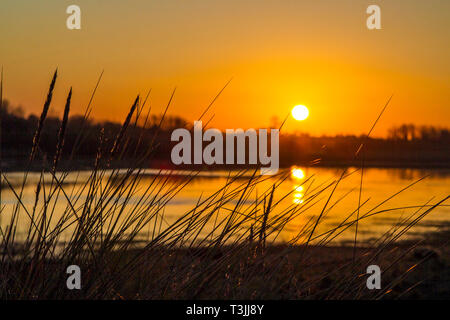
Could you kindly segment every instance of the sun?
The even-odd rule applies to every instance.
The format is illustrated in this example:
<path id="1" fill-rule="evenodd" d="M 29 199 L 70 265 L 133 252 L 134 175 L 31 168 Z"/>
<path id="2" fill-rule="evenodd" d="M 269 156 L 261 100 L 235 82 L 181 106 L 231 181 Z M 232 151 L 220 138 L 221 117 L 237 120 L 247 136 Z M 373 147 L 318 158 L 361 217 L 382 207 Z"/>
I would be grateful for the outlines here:
<path id="1" fill-rule="evenodd" d="M 309 114 L 309 111 L 307 107 L 303 105 L 298 105 L 293 108 L 291 113 L 292 113 L 293 118 L 298 121 L 302 121 L 308 118 Z"/>

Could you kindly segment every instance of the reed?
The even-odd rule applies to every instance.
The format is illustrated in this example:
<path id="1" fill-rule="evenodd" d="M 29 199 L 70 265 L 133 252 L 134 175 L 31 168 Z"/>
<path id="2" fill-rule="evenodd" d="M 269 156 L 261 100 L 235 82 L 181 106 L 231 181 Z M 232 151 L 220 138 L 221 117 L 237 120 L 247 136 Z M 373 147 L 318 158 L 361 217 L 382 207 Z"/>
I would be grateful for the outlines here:
<path id="1" fill-rule="evenodd" d="M 43 126 L 49 110 L 53 95 L 53 92 L 55 85 L 57 77 L 57 70 L 55 70 L 50 86 L 48 92 L 40 117 L 38 122 L 38 126 L 33 139 L 33 144 L 32 149 L 30 155 L 30 161 L 33 161 L 36 154 L 38 148 L 42 130 Z"/>
<path id="2" fill-rule="evenodd" d="M 56 171 L 57 165 L 62 153 L 64 145 L 64 141 L 65 133 L 69 116 L 71 99 L 72 93 L 72 88 L 70 88 L 66 102 L 62 121 L 58 136 L 58 139 L 56 149 L 55 158 L 54 156 L 53 170 Z"/>
<path id="3" fill-rule="evenodd" d="M 215 192 L 201 196 L 191 209 L 176 218 L 171 218 L 166 206 L 200 174 L 194 171 L 181 180 L 170 174 L 146 175 L 144 163 L 154 155 L 156 146 L 133 152 L 136 157 L 127 168 L 121 170 L 106 164 L 120 156 L 128 145 L 126 135 L 134 114 L 137 123 L 145 104 L 139 105 L 139 95 L 134 101 L 111 149 L 102 152 L 104 139 L 99 137 L 100 146 L 96 155 L 94 168 L 86 174 L 57 170 L 62 154 L 72 95 L 70 88 L 65 106 L 52 167 L 49 171 L 44 160 L 36 183 L 34 197 L 30 207 L 22 194 L 27 175 L 18 187 L 10 181 L 8 174 L 1 172 L 7 190 L 14 195 L 16 203 L 12 211 L 2 204 L 0 216 L 9 216 L 8 224 L 0 224 L 0 298 L 5 299 L 301 299 L 360 299 L 405 298 L 417 292 L 423 293 L 420 267 L 435 258 L 432 250 L 417 260 L 411 260 L 411 254 L 423 243 L 417 242 L 400 244 L 399 240 L 433 210 L 446 204 L 449 196 L 417 206 L 386 209 L 380 207 L 413 185 L 409 185 L 370 209 L 365 208 L 366 202 L 362 202 L 337 226 L 325 230 L 318 227 L 342 198 L 335 199 L 335 192 L 342 180 L 359 171 L 345 170 L 337 180 L 318 185 L 314 185 L 314 177 L 307 177 L 302 184 L 306 187 L 303 204 L 286 204 L 282 201 L 292 193 L 277 195 L 277 188 L 288 180 L 290 173 L 282 170 L 275 177 L 259 176 L 254 169 L 230 172 L 225 184 L 217 187 Z M 363 220 L 390 211 L 399 211 L 414 208 L 414 212 L 369 246 L 356 247 L 356 236 L 352 247 L 330 247 L 334 239 Z M 387 279 L 382 291 L 365 291 L 364 268 L 370 263 L 382 263 L 388 267 L 384 269 L 383 279 Z M 39 159 L 39 141 L 51 100 L 57 75 L 55 71 L 39 122 L 29 160 L 35 165 Z M 65 285 L 67 265 L 78 264 L 82 271 L 82 290 L 68 290 Z M 280 241 L 279 236 L 285 229 L 294 234 L 289 241 Z M 303 227 L 292 231 L 292 222 L 305 216 Z M 447 240 L 434 248 L 447 250 Z M 326 205 L 319 207 L 320 199 L 326 199 Z"/>

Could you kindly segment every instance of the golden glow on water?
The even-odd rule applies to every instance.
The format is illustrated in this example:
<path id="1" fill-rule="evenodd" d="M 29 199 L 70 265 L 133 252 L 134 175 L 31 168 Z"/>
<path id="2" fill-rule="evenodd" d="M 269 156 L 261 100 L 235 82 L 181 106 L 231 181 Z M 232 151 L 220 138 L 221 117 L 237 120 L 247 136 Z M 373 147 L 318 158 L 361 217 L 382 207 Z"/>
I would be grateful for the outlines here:
<path id="1" fill-rule="evenodd" d="M 295 167 L 291 169 L 291 176 L 295 181 L 296 182 L 293 187 L 294 191 L 292 194 L 293 199 L 292 200 L 293 203 L 299 205 L 297 204 L 302 204 L 304 201 L 304 188 L 302 184 L 301 186 L 301 182 L 305 177 L 305 173 L 302 169 Z"/>
<path id="2" fill-rule="evenodd" d="M 300 180 L 305 178 L 305 174 L 303 170 L 295 167 L 291 169 L 291 175 L 294 179 L 298 179 Z"/>
<path id="3" fill-rule="evenodd" d="M 417 215 L 417 208 L 421 208 L 429 199 L 430 194 L 442 199 L 448 195 L 448 187 L 450 180 L 450 170 L 387 169 L 383 168 L 368 168 L 364 174 L 364 196 L 369 199 L 367 206 L 363 206 L 361 215 L 365 214 L 375 206 L 381 204 L 376 215 L 361 220 L 358 226 L 358 239 L 364 241 L 381 237 L 407 215 Z M 292 216 L 275 241 L 290 241 L 295 238 L 295 243 L 302 243 L 309 235 L 310 229 L 328 200 L 332 188 L 325 189 L 329 182 L 338 179 L 342 173 L 341 169 L 334 168 L 312 167 L 307 168 L 293 167 L 287 173 L 291 176 L 278 186 L 274 196 L 274 202 L 282 202 L 271 211 L 270 219 L 278 219 L 279 215 L 286 216 L 285 208 L 292 208 Z M 203 172 L 188 185 L 181 190 L 173 200 L 168 202 L 164 207 L 167 213 L 164 218 L 168 225 L 174 223 L 183 215 L 194 208 L 201 196 L 215 194 L 219 188 L 229 184 L 229 172 Z M 354 173 L 341 181 L 327 208 L 331 210 L 329 214 L 323 214 L 314 234 L 328 236 L 327 232 L 342 224 L 344 220 L 350 221 L 348 217 L 358 207 L 360 176 Z M 68 173 L 63 189 L 81 206 L 89 195 L 83 184 L 92 176 L 90 171 Z M 450 220 L 450 206 L 438 206 L 431 215 L 423 218 L 422 224 L 414 226 L 414 233 L 406 234 L 405 237 L 415 237 L 435 230 L 435 225 L 447 225 Z M 167 176 L 159 176 L 159 170 L 146 170 L 146 176 L 138 183 L 143 187 L 138 188 L 124 208 L 124 213 L 133 210 L 148 186 L 153 183 L 166 183 Z M 17 201 L 16 194 L 7 187 L 2 192 L 2 213 L 0 221 L 0 227 L 4 229 L 11 221 Z M 40 173 L 30 172 L 23 192 L 24 198 L 23 205 L 30 213 L 35 204 L 36 183 L 42 178 Z M 333 243 L 354 241 L 355 228 L 345 227 L 336 230 L 330 238 Z M 25 213 L 16 218 L 18 222 L 16 234 L 18 238 L 25 237 L 29 227 L 29 218 Z M 264 180 L 253 193 L 249 195 L 249 199 L 261 198 L 261 190 L 270 190 L 277 179 Z M 60 197 L 58 202 L 55 197 L 49 205 L 55 205 L 55 220 L 67 211 L 67 201 Z M 218 219 L 225 219 L 230 211 L 234 210 L 239 197 L 238 193 L 218 214 Z M 176 178 L 169 179 L 162 192 L 169 190 L 180 183 L 184 173 L 189 180 L 188 172 L 176 171 Z M 12 185 L 20 186 L 23 178 L 23 172 L 10 172 L 5 174 Z M 425 175 L 429 177 L 385 203 L 386 198 Z M 69 225 L 61 236 L 62 241 L 70 239 L 71 233 L 77 225 L 68 220 Z M 154 223 L 150 222 L 147 231 L 139 234 L 139 238 L 145 241 L 153 234 Z M 204 234 L 208 234 L 215 228 L 214 219 L 204 226 Z M 242 210 L 254 210 L 254 201 L 248 201 L 242 204 Z M 235 182 L 232 188 L 247 184 L 244 178 Z M 43 179 L 49 183 L 53 176 L 46 172 Z M 107 208 L 112 214 L 116 214 L 113 206 Z M 107 172 L 102 183 L 106 183 L 109 176 Z M 35 210 L 41 211 L 42 201 Z M 120 197 L 121 201 L 125 201 L 125 197 Z M 76 222 L 76 216 L 71 217 Z"/>
<path id="4" fill-rule="evenodd" d="M 293 203 L 296 204 L 301 204 L 305 201 L 302 199 L 304 195 L 301 193 L 296 193 L 294 194 L 293 195 Z"/>

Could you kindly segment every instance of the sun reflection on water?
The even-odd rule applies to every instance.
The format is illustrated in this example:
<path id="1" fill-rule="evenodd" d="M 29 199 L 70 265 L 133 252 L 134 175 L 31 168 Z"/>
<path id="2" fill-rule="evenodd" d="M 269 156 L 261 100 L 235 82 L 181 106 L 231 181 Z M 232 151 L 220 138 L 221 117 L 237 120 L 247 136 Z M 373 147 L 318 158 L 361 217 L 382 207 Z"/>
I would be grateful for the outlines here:
<path id="1" fill-rule="evenodd" d="M 291 176 L 295 179 L 303 179 L 305 178 L 305 174 L 303 170 L 299 168 L 294 167 L 294 168 L 291 169 Z"/>
<path id="2" fill-rule="evenodd" d="M 305 201 L 303 200 L 304 194 L 304 188 L 301 184 L 303 179 L 305 178 L 305 174 L 303 170 L 299 168 L 292 168 L 291 172 L 291 176 L 295 181 L 295 183 L 293 187 L 294 191 L 292 194 L 293 197 L 292 202 L 295 204 L 301 204 Z"/>

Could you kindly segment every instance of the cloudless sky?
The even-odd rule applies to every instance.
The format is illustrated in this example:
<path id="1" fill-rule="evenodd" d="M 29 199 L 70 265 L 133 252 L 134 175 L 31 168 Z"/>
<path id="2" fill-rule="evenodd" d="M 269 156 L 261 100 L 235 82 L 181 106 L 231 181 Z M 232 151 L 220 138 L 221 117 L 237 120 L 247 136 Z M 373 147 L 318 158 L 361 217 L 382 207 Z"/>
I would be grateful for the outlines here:
<path id="1" fill-rule="evenodd" d="M 99 74 L 104 69 L 105 73 L 94 101 L 93 118 L 122 121 L 137 93 L 144 95 L 151 88 L 150 103 L 155 113 L 162 112 L 173 88 L 178 87 L 170 113 L 194 121 L 229 79 L 234 78 L 206 117 L 214 116 L 211 126 L 222 128 L 255 128 L 268 126 L 274 116 L 282 120 L 296 104 L 304 104 L 311 110 L 307 121 L 297 122 L 290 118 L 285 130 L 299 130 L 316 134 L 363 133 L 367 131 L 390 95 L 394 94 L 392 102 L 376 130 L 376 135 L 384 135 L 389 127 L 404 123 L 450 126 L 450 0 L 370 0 L 150 0 L 35 0 L 0 0 L 0 64 L 4 67 L 5 97 L 16 105 L 21 104 L 27 112 L 39 113 L 54 69 L 58 67 L 60 76 L 51 113 L 61 115 L 67 90 L 73 85 L 73 113 L 82 114 Z M 66 7 L 72 4 L 81 6 L 82 30 L 67 30 L 66 25 Z M 367 30 L 366 25 L 366 7 L 377 3 L 381 8 L 382 30 Z"/>

